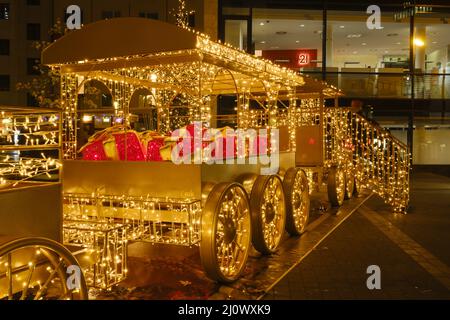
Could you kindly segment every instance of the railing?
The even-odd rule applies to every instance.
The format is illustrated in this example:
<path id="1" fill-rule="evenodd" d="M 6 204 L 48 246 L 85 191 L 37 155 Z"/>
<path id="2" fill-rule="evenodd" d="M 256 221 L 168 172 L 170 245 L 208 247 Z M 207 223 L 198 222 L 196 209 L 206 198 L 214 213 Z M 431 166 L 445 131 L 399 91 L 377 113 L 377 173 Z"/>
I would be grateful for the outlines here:
<path id="1" fill-rule="evenodd" d="M 393 207 L 395 211 L 402 212 L 406 210 L 409 200 L 409 185 L 410 155 L 405 145 L 397 139 L 389 132 L 378 125 L 353 112 L 348 108 L 333 107 L 329 108 L 323 108 L 323 115 L 321 115 L 320 99 L 306 99 L 301 101 L 301 105 L 290 114 L 295 118 L 293 122 L 296 127 L 307 126 L 323 126 L 323 163 L 326 168 L 335 165 L 345 166 L 350 163 L 359 182 L 369 189 L 380 195 L 385 201 Z"/>
<path id="2" fill-rule="evenodd" d="M 340 89 L 349 97 L 382 98 L 411 98 L 412 86 L 412 76 L 408 73 L 391 73 L 375 72 L 371 73 L 353 72 L 327 72 L 326 77 L 326 82 Z M 434 73 L 419 73 L 414 75 L 414 98 L 419 99 L 450 99 L 450 73 L 444 73 L 438 74 Z M 322 73 L 305 72 L 311 77 L 317 79 L 322 80 Z"/>
<path id="3" fill-rule="evenodd" d="M 410 155 L 406 146 L 377 124 L 368 120 L 346 108 L 326 108 L 324 119 L 325 155 L 325 161 L 338 163 L 347 157 L 349 150 L 355 168 L 358 181 L 377 194 L 393 207 L 395 212 L 404 212 L 408 206 L 409 198 L 409 185 Z"/>

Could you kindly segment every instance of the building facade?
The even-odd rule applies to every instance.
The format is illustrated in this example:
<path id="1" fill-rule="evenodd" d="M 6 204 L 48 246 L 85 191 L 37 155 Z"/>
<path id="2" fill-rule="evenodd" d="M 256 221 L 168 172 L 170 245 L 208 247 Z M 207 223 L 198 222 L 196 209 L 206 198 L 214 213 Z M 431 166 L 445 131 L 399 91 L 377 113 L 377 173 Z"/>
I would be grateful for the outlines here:
<path id="1" fill-rule="evenodd" d="M 175 14 L 179 4 L 178 0 L 56 0 L 0 0 L 0 103 L 8 105 L 34 105 L 33 99 L 25 93 L 16 90 L 16 83 L 30 80 L 36 75 L 36 71 L 33 67 L 39 60 L 39 52 L 32 47 L 33 41 L 50 40 L 48 32 L 58 19 L 65 22 L 68 16 L 66 12 L 68 6 L 76 4 L 81 8 L 81 16 L 82 24 L 87 24 L 98 20 L 122 17 L 138 17 L 161 20 L 172 23 L 176 22 Z M 218 10 L 217 1 L 190 0 L 186 2 L 186 9 L 193 12 L 189 17 L 189 24 L 196 29 L 210 34 L 212 38 L 217 38 L 217 16 Z"/>
<path id="2" fill-rule="evenodd" d="M 450 4 L 446 1 L 434 0 L 420 1 L 421 6 L 416 6 L 414 1 L 382 0 L 372 1 L 293 0 L 186 0 L 187 10 L 196 12 L 189 17 L 189 24 L 196 29 L 235 46 L 315 78 L 323 80 L 343 90 L 346 96 L 339 101 L 342 106 L 349 106 L 354 99 L 359 101 L 366 116 L 374 118 L 412 148 L 415 164 L 450 164 L 450 23 Z M 163 20 L 175 24 L 174 14 L 179 4 L 177 0 L 0 0 L 0 104 L 31 105 L 33 101 L 30 96 L 15 89 L 16 83 L 32 79 L 36 72 L 33 67 L 39 58 L 39 52 L 32 49 L 32 42 L 38 40 L 48 40 L 48 30 L 59 19 L 64 21 L 67 17 L 66 8 L 73 4 L 79 5 L 82 11 L 82 23 L 86 24 L 103 19 L 119 17 L 138 17 Z"/>
<path id="3" fill-rule="evenodd" d="M 263 0 L 253 1 L 219 0 L 219 38 L 236 46 L 318 79 L 324 80 L 344 91 L 345 97 L 340 100 L 340 105 L 349 106 L 354 99 L 364 106 L 364 112 L 392 131 L 397 137 L 409 145 L 413 152 L 413 164 L 450 164 L 450 31 L 450 2 L 435 0 L 423 1 L 339 1 L 325 0 L 305 1 L 283 0 Z"/>

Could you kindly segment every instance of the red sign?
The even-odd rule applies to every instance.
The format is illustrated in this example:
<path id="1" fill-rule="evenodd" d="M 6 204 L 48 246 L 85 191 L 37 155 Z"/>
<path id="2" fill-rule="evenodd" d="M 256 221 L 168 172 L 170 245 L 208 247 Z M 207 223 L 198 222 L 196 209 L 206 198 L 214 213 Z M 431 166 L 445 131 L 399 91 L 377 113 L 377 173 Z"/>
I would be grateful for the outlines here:
<path id="1" fill-rule="evenodd" d="M 316 67 L 317 63 L 314 61 L 317 60 L 317 49 L 299 49 L 295 50 L 262 50 L 262 57 L 270 60 L 282 66 L 296 70 L 303 67 Z"/>
<path id="2" fill-rule="evenodd" d="M 309 53 L 303 52 L 298 55 L 298 65 L 302 67 L 308 65 L 310 62 L 310 57 Z"/>

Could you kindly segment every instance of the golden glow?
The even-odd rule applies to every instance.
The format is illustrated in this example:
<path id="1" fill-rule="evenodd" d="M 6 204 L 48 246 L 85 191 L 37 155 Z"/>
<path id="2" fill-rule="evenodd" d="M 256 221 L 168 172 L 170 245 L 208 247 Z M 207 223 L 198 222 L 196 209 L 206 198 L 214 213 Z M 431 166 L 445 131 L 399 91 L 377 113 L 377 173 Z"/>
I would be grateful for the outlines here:
<path id="1" fill-rule="evenodd" d="M 422 39 L 418 38 L 414 38 L 413 42 L 415 46 L 419 47 L 423 47 L 425 44 L 425 43 Z"/>
<path id="2" fill-rule="evenodd" d="M 93 116 L 91 115 L 84 115 L 82 119 L 83 122 L 87 123 L 92 121 L 93 120 Z"/>

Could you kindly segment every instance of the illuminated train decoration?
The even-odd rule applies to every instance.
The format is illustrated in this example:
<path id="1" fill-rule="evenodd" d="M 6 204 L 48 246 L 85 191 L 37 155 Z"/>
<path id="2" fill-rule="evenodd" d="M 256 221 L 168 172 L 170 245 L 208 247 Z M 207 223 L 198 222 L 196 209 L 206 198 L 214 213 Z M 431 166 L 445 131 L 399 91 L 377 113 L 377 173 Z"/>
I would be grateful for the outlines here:
<path id="1" fill-rule="evenodd" d="M 83 270 L 81 289 L 64 288 L 59 296 L 67 298 L 87 298 L 86 287 L 106 289 L 127 277 L 127 244 L 129 240 L 183 246 L 198 246 L 205 274 L 213 280 L 227 283 L 237 280 L 244 270 L 251 246 L 263 254 L 271 254 L 276 251 L 286 230 L 291 235 L 301 235 L 307 226 L 310 207 L 310 194 L 325 185 L 330 203 L 337 207 L 364 187 L 377 193 L 397 211 L 405 211 L 409 198 L 409 154 L 404 146 L 385 131 L 346 108 L 325 107 L 325 100 L 338 98 L 342 93 L 337 89 L 210 39 L 204 35 L 155 20 L 120 17 L 90 24 L 61 38 L 44 50 L 41 62 L 61 72 L 61 110 L 56 111 L 58 121 L 57 148 L 62 147 L 59 162 L 62 166 L 60 180 L 20 191 L 31 192 L 29 205 L 38 212 L 45 211 L 62 218 L 41 219 L 54 222 L 40 229 L 38 224 L 25 226 L 30 229 L 29 236 L 53 237 L 51 244 L 33 238 L 16 243 L 5 241 L 0 246 L 0 279 L 0 298 L 35 297 L 44 299 L 47 290 L 40 289 L 48 277 L 26 277 L 39 264 L 39 275 L 51 275 L 66 279 L 52 261 L 55 252 L 67 263 L 74 263 Z M 173 132 L 191 132 L 193 124 L 200 126 L 200 143 L 191 145 L 191 153 L 182 153 L 185 160 L 194 160 L 190 163 L 174 164 L 173 149 L 187 136 L 173 136 Z M 213 163 L 204 155 L 211 140 L 230 147 L 233 152 Z M 227 139 L 226 130 L 243 134 L 243 145 L 234 149 L 231 144 L 239 146 L 238 138 Z M 52 200 L 45 200 L 38 190 L 50 187 L 55 188 Z M 204 131 L 216 128 L 217 135 L 202 140 Z M 14 200 L 13 192 L 7 188 L 0 196 Z M 94 86 L 100 95 L 90 95 L 88 86 Z M 73 256 L 84 256 L 76 264 Z M 195 162 L 195 154 L 200 154 L 199 162 Z M 53 203 L 55 211 L 48 210 Z"/>

